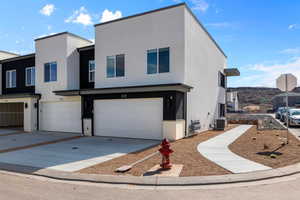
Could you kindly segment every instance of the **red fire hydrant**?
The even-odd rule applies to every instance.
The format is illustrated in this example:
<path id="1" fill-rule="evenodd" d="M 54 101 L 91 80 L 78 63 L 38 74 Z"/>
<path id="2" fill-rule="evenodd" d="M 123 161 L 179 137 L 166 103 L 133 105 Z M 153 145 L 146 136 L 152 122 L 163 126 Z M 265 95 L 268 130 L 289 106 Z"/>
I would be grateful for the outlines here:
<path id="1" fill-rule="evenodd" d="M 170 154 L 174 152 L 171 148 L 170 150 L 170 144 L 167 139 L 164 139 L 161 144 L 161 148 L 159 150 L 160 154 L 161 152 L 162 158 L 162 162 L 160 166 L 163 168 L 161 169 L 171 169 L 172 165 L 170 162 L 170 158 L 169 160 Z"/>

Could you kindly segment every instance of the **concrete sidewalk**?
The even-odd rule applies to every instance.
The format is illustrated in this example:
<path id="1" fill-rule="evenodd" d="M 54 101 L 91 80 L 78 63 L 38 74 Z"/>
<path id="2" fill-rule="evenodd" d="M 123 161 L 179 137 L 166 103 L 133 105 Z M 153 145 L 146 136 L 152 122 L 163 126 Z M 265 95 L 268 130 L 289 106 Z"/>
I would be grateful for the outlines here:
<path id="1" fill-rule="evenodd" d="M 267 170 L 271 169 L 271 168 L 255 162 L 246 159 L 239 156 L 235 154 L 229 150 L 228 146 L 249 129 L 253 126 L 251 125 L 241 125 L 224 133 L 209 140 L 199 144 L 198 147 L 198 151 L 204 156 L 208 159 L 214 162 L 220 166 L 234 173 L 243 173 L 263 170 Z"/>

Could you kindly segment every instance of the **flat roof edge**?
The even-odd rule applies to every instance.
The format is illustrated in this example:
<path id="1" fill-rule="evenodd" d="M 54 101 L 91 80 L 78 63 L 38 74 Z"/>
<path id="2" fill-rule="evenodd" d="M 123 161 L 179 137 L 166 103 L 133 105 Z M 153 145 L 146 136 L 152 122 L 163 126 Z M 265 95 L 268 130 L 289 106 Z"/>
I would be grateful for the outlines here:
<path id="1" fill-rule="evenodd" d="M 35 53 L 30 53 L 32 54 L 23 55 L 19 56 L 6 59 L 2 60 L 0 60 L 0 63 L 4 63 L 14 61 L 25 59 L 33 57 L 35 57 Z"/>
<path id="2" fill-rule="evenodd" d="M 1 53 L 3 53 L 11 55 L 20 56 L 19 54 L 14 53 L 2 50 L 0 50 Z"/>
<path id="3" fill-rule="evenodd" d="M 78 48 L 77 49 L 78 51 L 82 51 L 94 49 L 95 47 L 94 43 L 93 45 L 86 46 Z"/>
<path id="4" fill-rule="evenodd" d="M 120 21 L 136 17 L 152 13 L 160 11 L 169 9 L 185 5 L 187 4 L 183 2 L 184 3 L 181 3 L 164 7 L 161 8 L 148 11 L 137 14 L 132 15 L 125 17 L 124 17 L 117 19 L 101 23 L 95 24 L 94 27 L 95 27 L 111 23 Z"/>
<path id="5" fill-rule="evenodd" d="M 62 35 L 67 34 L 74 37 L 78 38 L 82 40 L 89 41 L 87 42 L 93 43 L 93 42 L 87 39 L 77 35 L 69 32 L 67 31 L 63 32 L 62 32 L 50 35 L 48 35 L 43 37 L 37 38 L 33 41 L 38 41 L 54 37 Z"/>

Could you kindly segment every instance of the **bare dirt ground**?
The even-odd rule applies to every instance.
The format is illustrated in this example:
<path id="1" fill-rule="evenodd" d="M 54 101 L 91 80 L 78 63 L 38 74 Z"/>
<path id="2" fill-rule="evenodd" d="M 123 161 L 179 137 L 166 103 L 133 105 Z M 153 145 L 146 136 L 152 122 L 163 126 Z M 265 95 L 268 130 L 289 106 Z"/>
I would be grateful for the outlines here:
<path id="1" fill-rule="evenodd" d="M 253 127 L 250 129 L 233 143 L 228 147 L 231 151 L 245 158 L 262 164 L 273 168 L 277 168 L 286 166 L 294 164 L 300 162 L 300 142 L 291 134 L 289 134 L 289 144 L 284 146 L 280 145 L 286 140 L 287 132 L 283 130 L 268 130 L 258 131 L 256 127 Z M 271 158 L 269 154 L 274 154 L 276 158 Z"/>
<path id="2" fill-rule="evenodd" d="M 180 176 L 198 176 L 221 175 L 228 174 L 232 173 L 224 169 L 203 157 L 197 150 L 198 144 L 209 139 L 218 135 L 224 133 L 224 131 L 207 131 L 191 137 L 179 140 L 172 143 L 171 148 L 175 151 L 171 156 L 171 162 L 174 164 L 180 164 L 184 165 L 183 169 Z M 114 170 L 124 165 L 128 165 L 158 150 L 159 146 L 154 147 L 144 151 L 132 153 L 91 167 L 80 170 L 79 173 L 98 174 L 110 174 L 119 175 L 121 174 L 114 172 Z M 128 175 L 141 176 L 148 170 L 154 166 L 160 163 L 161 159 L 161 155 L 157 155 L 152 158 L 141 163 L 135 166 L 129 171 L 121 175 Z M 227 130 L 232 129 L 238 125 L 230 125 L 225 129 Z"/>

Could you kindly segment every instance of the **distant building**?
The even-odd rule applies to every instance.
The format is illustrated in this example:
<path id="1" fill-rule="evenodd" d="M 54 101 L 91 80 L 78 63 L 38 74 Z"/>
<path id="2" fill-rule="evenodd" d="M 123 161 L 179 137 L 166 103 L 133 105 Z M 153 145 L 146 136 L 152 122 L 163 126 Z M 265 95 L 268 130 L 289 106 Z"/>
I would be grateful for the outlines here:
<path id="1" fill-rule="evenodd" d="M 273 109 L 273 110 L 277 110 L 279 107 L 283 107 L 286 106 L 286 94 L 284 93 L 277 95 L 273 97 L 271 101 L 272 101 Z M 289 103 L 289 107 L 300 107 L 300 93 L 289 93 L 288 96 Z"/>
<path id="2" fill-rule="evenodd" d="M 237 91 L 233 91 L 231 92 L 227 92 L 226 99 L 227 97 L 227 111 L 230 112 L 235 112 L 239 110 L 239 102 L 238 93 Z"/>
<path id="3" fill-rule="evenodd" d="M 249 106 L 244 106 L 243 109 L 244 111 L 249 112 L 259 112 L 261 109 L 259 105 L 247 105 Z"/>

